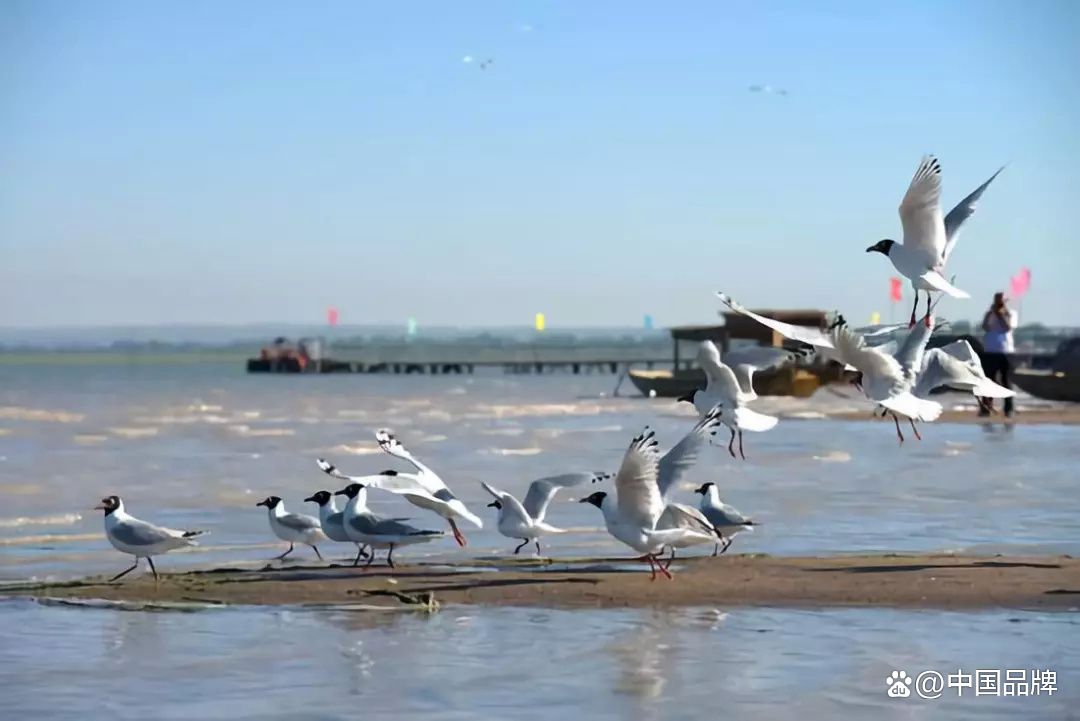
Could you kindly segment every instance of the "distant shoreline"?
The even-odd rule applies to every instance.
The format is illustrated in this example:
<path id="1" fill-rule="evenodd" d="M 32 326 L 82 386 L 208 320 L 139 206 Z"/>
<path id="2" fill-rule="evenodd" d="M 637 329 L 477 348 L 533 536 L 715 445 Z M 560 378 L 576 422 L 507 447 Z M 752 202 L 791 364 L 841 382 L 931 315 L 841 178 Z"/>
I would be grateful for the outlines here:
<path id="1" fill-rule="evenodd" d="M 392 571 L 381 564 L 368 570 L 343 565 L 277 568 L 269 566 L 260 570 L 224 569 L 165 574 L 157 587 L 149 573 L 113 584 L 96 579 L 54 584 L 29 584 L 16 588 L 0 588 L 0 596 L 77 600 L 104 600 L 137 604 L 194 603 L 209 605 L 307 605 L 368 604 L 396 607 L 437 602 L 447 604 L 562 608 L 683 607 L 875 607 L 971 610 L 1002 608 L 1041 610 L 1067 610 L 1080 606 L 1080 561 L 1067 556 L 974 556 L 935 554 L 820 557 L 780 557 L 745 555 L 678 557 L 671 568 L 675 578 L 650 580 L 646 563 L 629 558 L 611 559 L 536 560 L 490 559 L 454 564 L 401 565 Z M 128 561 L 117 555 L 119 569 Z"/>

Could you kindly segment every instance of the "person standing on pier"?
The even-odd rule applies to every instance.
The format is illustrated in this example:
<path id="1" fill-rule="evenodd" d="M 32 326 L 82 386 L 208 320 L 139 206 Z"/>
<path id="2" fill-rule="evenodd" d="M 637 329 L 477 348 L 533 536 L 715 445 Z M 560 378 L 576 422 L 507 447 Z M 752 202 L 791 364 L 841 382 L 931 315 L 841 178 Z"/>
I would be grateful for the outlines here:
<path id="1" fill-rule="evenodd" d="M 986 376 L 1006 388 L 1012 389 L 1011 381 L 1012 363 L 1010 356 L 1014 353 L 1013 331 L 1017 326 L 1017 317 L 1015 311 L 1007 307 L 1007 299 L 1003 292 L 996 292 L 992 304 L 985 314 L 982 322 L 984 351 L 982 362 Z M 979 412 L 979 416 L 989 416 L 993 407 L 993 398 L 983 398 Z M 1013 404 L 1014 399 L 1010 397 L 1003 400 L 1005 417 L 1012 417 L 1014 409 Z"/>

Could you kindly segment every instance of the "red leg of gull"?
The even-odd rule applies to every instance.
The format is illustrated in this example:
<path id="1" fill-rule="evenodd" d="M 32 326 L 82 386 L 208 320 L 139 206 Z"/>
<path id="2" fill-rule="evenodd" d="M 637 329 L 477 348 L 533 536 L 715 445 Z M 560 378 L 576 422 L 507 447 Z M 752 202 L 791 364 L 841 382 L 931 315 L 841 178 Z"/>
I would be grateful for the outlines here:
<path id="1" fill-rule="evenodd" d="M 894 423 L 896 427 L 896 431 L 899 439 L 901 443 L 905 440 L 900 429 L 898 418 L 895 413 L 893 413 Z"/>
<path id="2" fill-rule="evenodd" d="M 646 554 L 645 557 L 650 567 L 651 571 L 651 575 L 650 580 L 655 582 L 656 576 L 656 566 L 654 562 L 651 554 Z"/>
<path id="3" fill-rule="evenodd" d="M 734 447 L 734 443 L 736 436 L 736 431 L 733 429 L 731 429 L 731 435 L 728 448 L 729 452 L 733 458 L 736 458 Z"/>
<path id="4" fill-rule="evenodd" d="M 914 419 L 908 418 L 916 438 L 921 441 L 921 437 L 919 433 L 915 424 Z"/>
<path id="5" fill-rule="evenodd" d="M 463 547 L 467 545 L 467 543 L 464 537 L 459 530 L 455 522 L 452 518 L 447 518 L 449 524 L 453 532 L 454 537 L 459 546 Z"/>
<path id="6" fill-rule="evenodd" d="M 919 293 L 916 289 L 915 296 L 915 302 L 913 307 L 909 323 L 909 327 L 913 327 L 916 323 L 916 314 L 918 303 Z"/>
<path id="7" fill-rule="evenodd" d="M 744 461 L 746 458 L 743 448 L 743 433 L 741 429 L 738 431 L 739 449 L 739 454 Z"/>
<path id="8" fill-rule="evenodd" d="M 669 570 L 662 565 L 659 561 L 656 561 L 657 565 L 657 569 L 667 578 L 672 581 L 673 577 Z"/>

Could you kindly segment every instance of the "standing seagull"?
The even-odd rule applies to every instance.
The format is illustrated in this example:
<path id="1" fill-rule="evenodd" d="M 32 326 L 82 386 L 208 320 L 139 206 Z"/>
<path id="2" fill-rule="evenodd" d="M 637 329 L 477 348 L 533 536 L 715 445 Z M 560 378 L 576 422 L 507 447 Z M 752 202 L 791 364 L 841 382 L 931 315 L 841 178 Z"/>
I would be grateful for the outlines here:
<path id="1" fill-rule="evenodd" d="M 269 496 L 255 506 L 265 506 L 268 510 L 268 516 L 271 529 L 276 536 L 282 540 L 290 543 L 289 549 L 273 560 L 282 560 L 294 550 L 294 543 L 298 542 L 312 547 L 320 561 L 324 559 L 315 544 L 327 538 L 321 529 L 321 525 L 318 519 L 308 515 L 286 512 L 281 498 L 276 496 Z"/>
<path id="2" fill-rule="evenodd" d="M 111 578 L 110 582 L 115 581 L 138 567 L 139 558 L 146 558 L 157 582 L 158 576 L 151 557 L 182 547 L 199 545 L 191 539 L 207 534 L 207 531 L 189 531 L 177 530 L 159 526 L 140 520 L 126 513 L 123 503 L 119 496 L 113 495 L 103 499 L 94 509 L 104 511 L 104 525 L 107 538 L 113 547 L 123 553 L 132 555 L 136 558 L 133 566 Z"/>
<path id="3" fill-rule="evenodd" d="M 867 248 L 865 252 L 877 252 L 887 256 L 897 271 L 909 279 L 915 291 L 915 300 L 909 325 L 915 325 L 920 290 L 927 292 L 928 316 L 931 291 L 943 292 L 955 298 L 970 298 L 969 294 L 953 286 L 944 276 L 945 267 L 955 245 L 960 227 L 975 211 L 976 204 L 985 190 L 1004 168 L 1004 166 L 962 201 L 943 219 L 941 207 L 941 165 L 933 155 L 923 157 L 899 207 L 899 211 L 903 232 L 902 244 L 890 239 L 884 239 Z"/>
<path id="4" fill-rule="evenodd" d="M 347 534 L 344 527 L 343 512 L 337 509 L 335 496 L 325 490 L 320 490 L 303 501 L 317 503 L 319 507 L 319 520 L 322 531 L 331 541 L 346 543 L 355 543 Z M 365 550 L 362 544 L 356 542 L 357 550 L 357 555 L 352 566 L 356 566 L 361 558 L 369 555 Z"/>
<path id="5" fill-rule="evenodd" d="M 511 494 L 481 482 L 484 489 L 496 499 L 487 506 L 498 509 L 497 529 L 503 536 L 522 541 L 513 551 L 515 555 L 531 541 L 535 542 L 537 554 L 541 552 L 539 541 L 541 535 L 566 532 L 545 522 L 546 511 L 559 489 L 573 487 L 586 483 L 597 483 L 613 477 L 608 473 L 579 472 L 543 478 L 533 481 L 530 485 L 523 504 Z"/>
<path id="6" fill-rule="evenodd" d="M 320 458 L 318 462 L 319 466 L 325 473 L 344 480 L 353 481 L 405 496 L 406 500 L 421 508 L 432 511 L 446 519 L 452 529 L 455 539 L 460 546 L 468 545 L 454 519 L 465 519 L 478 528 L 483 528 L 483 522 L 452 494 L 443 480 L 429 468 L 414 457 L 388 429 L 379 429 L 375 434 L 379 446 L 386 453 L 409 463 L 416 469 L 416 473 L 401 473 L 391 470 L 382 472 L 382 480 L 367 477 L 353 478 L 340 473 L 334 466 Z"/>
<path id="7" fill-rule="evenodd" d="M 656 557 L 664 547 L 680 543 L 689 535 L 698 535 L 704 540 L 711 540 L 716 529 L 695 519 L 689 521 L 694 527 L 657 528 L 658 522 L 666 509 L 658 486 L 659 464 L 660 458 L 653 430 L 647 429 L 631 441 L 615 480 L 615 498 L 601 490 L 579 500 L 594 505 L 602 511 L 608 532 L 618 540 L 643 554 L 643 559 L 648 562 L 652 571 L 651 580 L 655 580 L 658 571 L 670 579 L 671 574 Z M 679 514 L 679 507 L 673 504 L 674 514 Z"/>
<path id="8" fill-rule="evenodd" d="M 714 549 L 713 557 L 725 552 L 731 544 L 734 536 L 743 531 L 752 531 L 753 527 L 760 524 L 744 516 L 733 507 L 721 501 L 716 483 L 706 482 L 694 491 L 702 496 L 699 505 L 699 509 L 708 521 L 721 533 L 727 533 L 727 540 L 721 539 L 723 546 L 721 551 L 719 543 Z"/>
<path id="9" fill-rule="evenodd" d="M 730 412 L 723 415 L 723 422 L 731 431 L 728 450 L 735 457 L 733 444 L 738 434 L 740 456 L 745 460 L 742 437 L 743 430 L 762 432 L 775 428 L 779 418 L 759 413 L 747 408 L 745 404 L 758 398 L 752 384 L 753 373 L 761 368 L 753 363 L 739 363 L 734 370 L 721 361 L 719 350 L 711 340 L 705 340 L 699 346 L 698 361 L 707 378 L 707 384 L 705 390 L 696 390 L 678 399 L 678 401 L 692 403 L 703 418 L 719 403 Z M 754 349 L 764 351 L 771 351 L 777 355 L 793 360 L 795 354 L 781 349 Z M 776 364 L 774 359 L 769 365 Z"/>
<path id="10" fill-rule="evenodd" d="M 350 498 L 344 510 L 344 528 L 347 535 L 355 542 L 370 546 L 373 550 L 366 566 L 370 566 L 375 556 L 374 550 L 378 548 L 388 549 L 387 561 L 389 568 L 394 568 L 392 554 L 395 547 L 431 541 L 444 535 L 443 531 L 423 530 L 402 522 L 407 519 L 381 517 L 371 512 L 366 505 L 366 486 L 360 483 L 353 483 L 339 491 L 335 495 L 344 495 Z"/>

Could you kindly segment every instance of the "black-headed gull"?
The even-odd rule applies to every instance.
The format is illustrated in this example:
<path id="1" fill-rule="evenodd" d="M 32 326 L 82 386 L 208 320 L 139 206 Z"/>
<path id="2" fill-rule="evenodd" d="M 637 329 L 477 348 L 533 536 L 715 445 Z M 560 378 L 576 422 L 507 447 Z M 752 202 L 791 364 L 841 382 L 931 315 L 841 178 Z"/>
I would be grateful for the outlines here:
<path id="1" fill-rule="evenodd" d="M 316 544 L 327 538 L 322 531 L 319 519 L 305 514 L 292 513 L 286 512 L 283 500 L 277 496 L 270 496 L 255 505 L 267 507 L 270 527 L 273 533 L 280 539 L 290 544 L 288 550 L 274 559 L 279 561 L 294 551 L 294 543 L 302 543 L 313 548 L 319 560 L 323 560 Z"/>
<path id="2" fill-rule="evenodd" d="M 588 483 L 596 483 L 611 478 L 611 474 L 599 472 L 576 472 L 537 479 L 530 483 L 524 502 L 519 501 L 513 495 L 481 481 L 481 486 L 496 499 L 487 505 L 498 510 L 497 531 L 505 536 L 522 542 L 512 551 L 515 555 L 531 541 L 535 543 L 537 554 L 541 552 L 539 537 L 550 534 L 566 532 L 562 529 L 552 526 L 545 521 L 547 509 L 556 494 L 560 489 L 573 487 Z"/>
<path id="3" fill-rule="evenodd" d="M 602 511 L 608 532 L 616 539 L 643 554 L 642 559 L 648 562 L 652 572 L 651 579 L 655 581 L 657 570 L 670 579 L 671 574 L 656 557 L 664 547 L 682 543 L 689 535 L 697 535 L 709 541 L 716 532 L 711 526 L 695 517 L 688 520 L 688 527 L 658 528 L 658 522 L 667 508 L 662 498 L 658 483 L 660 455 L 657 448 L 654 431 L 647 429 L 631 441 L 619 470 L 614 479 L 615 496 L 599 490 L 578 502 L 593 504 Z M 676 504 L 672 514 L 679 515 L 681 510 Z"/>
<path id="4" fill-rule="evenodd" d="M 902 242 L 884 239 L 867 248 L 865 252 L 878 252 L 888 257 L 897 271 L 910 280 L 916 293 L 909 325 L 915 325 L 920 290 L 927 293 L 928 316 L 931 291 L 942 292 L 956 298 L 970 298 L 969 294 L 953 286 L 944 276 L 947 262 L 955 245 L 960 227 L 974 213 L 976 204 L 984 191 L 1004 168 L 1000 168 L 993 176 L 958 204 L 947 216 L 943 217 L 941 206 L 941 164 L 932 154 L 923 157 L 899 206 L 899 211 L 903 232 Z"/>
<path id="5" fill-rule="evenodd" d="M 401 495 L 414 505 L 432 511 L 447 520 L 459 545 L 466 546 L 466 540 L 459 530 L 455 519 L 465 519 L 478 528 L 483 528 L 483 521 L 474 514 L 458 499 L 453 494 L 439 476 L 409 453 L 389 430 L 381 429 L 376 432 L 376 439 L 381 449 L 388 454 L 406 461 L 416 468 L 417 473 L 402 473 L 392 470 L 388 470 L 374 476 L 351 477 L 344 474 L 324 459 L 317 459 L 319 468 L 333 477 Z"/>
<path id="6" fill-rule="evenodd" d="M 778 363 L 791 362 L 803 353 L 768 347 L 753 349 L 767 365 L 761 366 L 747 362 L 739 362 L 736 353 L 727 354 L 731 363 L 737 363 L 734 369 L 722 361 L 718 349 L 712 341 L 706 340 L 699 345 L 698 362 L 706 376 L 707 382 L 706 388 L 697 390 L 679 398 L 679 401 L 692 403 L 702 417 L 719 404 L 724 408 L 722 421 L 731 431 L 728 449 L 732 456 L 736 458 L 733 445 L 737 434 L 739 442 L 739 454 L 745 460 L 742 435 L 744 430 L 759 432 L 770 430 L 778 424 L 778 418 L 760 413 L 748 408 L 746 404 L 758 398 L 753 388 L 752 380 L 754 372 Z"/>
<path id="7" fill-rule="evenodd" d="M 104 511 L 104 525 L 106 536 L 112 546 L 121 552 L 135 557 L 135 562 L 131 567 L 111 578 L 109 582 L 115 581 L 136 569 L 140 558 L 146 558 L 157 582 L 158 576 L 151 557 L 179 548 L 198 545 L 193 539 L 208 533 L 208 531 L 188 530 L 177 530 L 155 525 L 138 519 L 128 514 L 120 497 L 113 495 L 103 499 L 94 509 Z"/>
<path id="8" fill-rule="evenodd" d="M 371 565 L 375 557 L 374 549 L 387 549 L 387 565 L 393 569 L 392 553 L 395 547 L 432 541 L 445 535 L 442 531 L 420 529 L 404 522 L 408 519 L 382 517 L 371 512 L 366 505 L 366 486 L 355 482 L 338 491 L 335 495 L 343 495 L 350 498 L 343 511 L 343 523 L 346 534 L 355 542 L 369 546 L 373 550 L 365 567 Z"/>
<path id="9" fill-rule="evenodd" d="M 704 516 L 726 540 L 721 538 L 723 545 L 720 551 L 720 543 L 714 548 L 713 557 L 726 552 L 732 543 L 734 536 L 743 531 L 752 531 L 754 526 L 760 525 L 720 499 L 718 488 L 714 482 L 706 482 L 694 491 L 702 496 L 699 505 L 699 509 Z"/>
<path id="10" fill-rule="evenodd" d="M 905 440 L 899 426 L 898 414 L 907 417 L 915 430 L 914 421 L 932 422 L 942 414 L 942 406 L 937 402 L 915 397 L 911 392 L 915 379 L 911 369 L 917 367 L 928 339 L 922 337 L 923 328 L 914 328 L 898 353 L 902 358 L 912 357 L 903 364 L 897 357 L 866 345 L 863 337 L 845 325 L 839 325 L 830 331 L 833 344 L 842 362 L 854 366 L 860 375 L 851 383 L 868 398 L 892 413 L 900 442 Z"/>
<path id="11" fill-rule="evenodd" d="M 354 542 L 347 534 L 344 527 L 344 513 L 337 508 L 335 496 L 326 490 L 321 490 L 304 499 L 305 502 L 313 502 L 319 505 L 319 519 L 322 531 L 332 541 L 343 543 L 355 543 L 358 552 L 352 566 L 357 565 L 361 557 L 368 556 L 362 544 Z"/>

